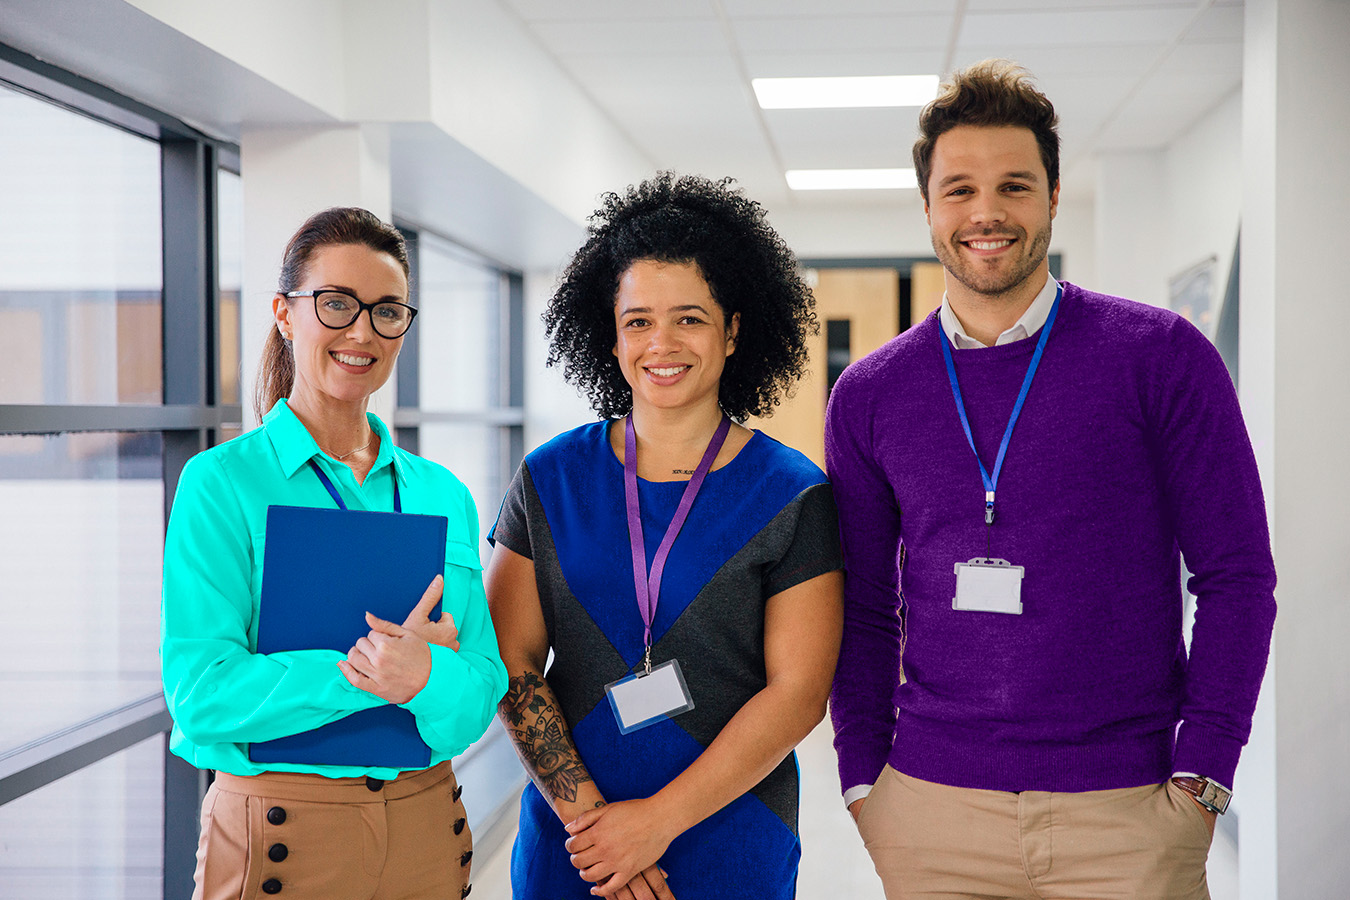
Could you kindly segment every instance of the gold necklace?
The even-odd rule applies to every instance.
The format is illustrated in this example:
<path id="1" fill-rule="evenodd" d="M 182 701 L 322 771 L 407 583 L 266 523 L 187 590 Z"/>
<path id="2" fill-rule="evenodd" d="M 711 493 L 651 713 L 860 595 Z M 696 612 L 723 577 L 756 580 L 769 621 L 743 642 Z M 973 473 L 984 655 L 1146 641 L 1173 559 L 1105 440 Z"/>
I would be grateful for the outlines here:
<path id="1" fill-rule="evenodd" d="M 338 461 L 344 461 L 348 458 L 368 448 L 374 439 L 374 434 L 372 430 L 371 435 L 366 444 L 342 455 L 338 455 L 326 450 L 324 452 Z M 320 447 L 321 450 L 325 449 Z"/>

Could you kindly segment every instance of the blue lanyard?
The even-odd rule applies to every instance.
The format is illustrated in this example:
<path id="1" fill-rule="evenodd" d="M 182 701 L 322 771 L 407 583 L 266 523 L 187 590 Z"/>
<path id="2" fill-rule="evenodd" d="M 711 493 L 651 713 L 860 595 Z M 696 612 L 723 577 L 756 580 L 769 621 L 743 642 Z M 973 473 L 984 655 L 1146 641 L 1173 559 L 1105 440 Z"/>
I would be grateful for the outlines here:
<path id="1" fill-rule="evenodd" d="M 994 507 L 996 486 L 1015 425 L 1018 420 L 1057 315 L 1063 293 L 1062 285 L 1057 288 L 1056 297 L 1040 335 L 999 448 L 992 476 L 985 467 L 976 450 L 948 339 L 943 329 L 938 327 L 938 335 L 959 417 L 969 444 L 979 466 L 986 494 L 985 501 L 985 521 L 988 526 L 994 523 Z"/>
<path id="2" fill-rule="evenodd" d="M 331 481 L 314 460 L 310 459 L 308 463 L 334 500 L 339 508 L 344 511 L 348 509 L 337 490 Z M 391 476 L 394 482 L 394 512 L 401 513 L 401 503 L 397 480 L 396 471 L 391 467 Z"/>

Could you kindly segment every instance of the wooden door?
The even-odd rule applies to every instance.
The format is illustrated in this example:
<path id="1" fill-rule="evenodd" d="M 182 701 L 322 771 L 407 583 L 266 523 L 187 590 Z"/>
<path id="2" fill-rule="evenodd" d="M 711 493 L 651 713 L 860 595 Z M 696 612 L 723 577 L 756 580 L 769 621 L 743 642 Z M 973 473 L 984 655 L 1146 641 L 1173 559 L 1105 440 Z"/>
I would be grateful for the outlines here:
<path id="1" fill-rule="evenodd" d="M 771 417 L 751 419 L 747 424 L 802 452 L 824 468 L 823 431 L 830 373 L 841 371 L 846 364 L 871 352 L 899 333 L 899 273 L 894 269 L 818 269 L 816 273 L 815 295 L 820 332 L 809 339 L 808 372 L 798 384 L 794 395 L 782 401 Z M 829 340 L 832 332 L 835 339 L 832 360 Z"/>

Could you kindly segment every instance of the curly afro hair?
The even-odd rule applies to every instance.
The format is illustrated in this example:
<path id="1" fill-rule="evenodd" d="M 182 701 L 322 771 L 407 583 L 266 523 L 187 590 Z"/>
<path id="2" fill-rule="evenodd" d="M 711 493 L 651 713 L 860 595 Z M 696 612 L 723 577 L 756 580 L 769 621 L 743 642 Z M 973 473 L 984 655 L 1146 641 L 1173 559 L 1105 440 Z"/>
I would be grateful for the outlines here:
<path id="1" fill-rule="evenodd" d="M 696 264 L 728 321 L 739 312 L 740 320 L 735 353 L 728 357 L 720 382 L 719 401 L 724 412 L 736 420 L 768 415 L 804 372 L 807 360 L 807 337 L 819 331 L 811 291 L 801 279 L 794 254 L 767 222 L 763 207 L 744 196 L 729 177 L 717 181 L 663 172 L 623 193 L 606 193 L 599 210 L 590 217 L 589 237 L 567 267 L 543 317 L 549 342 L 548 366 L 562 365 L 565 379 L 586 393 L 594 410 L 605 419 L 625 415 L 632 409 L 632 392 L 612 352 L 616 342 L 614 308 L 621 275 L 637 261 Z"/>

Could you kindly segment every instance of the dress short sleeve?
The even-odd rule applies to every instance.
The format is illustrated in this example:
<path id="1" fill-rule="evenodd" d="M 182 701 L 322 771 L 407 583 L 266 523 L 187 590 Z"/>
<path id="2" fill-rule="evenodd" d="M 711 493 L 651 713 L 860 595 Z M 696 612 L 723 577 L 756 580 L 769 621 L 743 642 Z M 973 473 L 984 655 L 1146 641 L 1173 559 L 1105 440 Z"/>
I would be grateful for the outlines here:
<path id="1" fill-rule="evenodd" d="M 807 487 L 793 502 L 798 508 L 797 520 L 791 541 L 780 560 L 765 573 L 765 596 L 769 597 L 823 574 L 843 568 L 837 510 L 832 491 L 827 482 Z"/>
<path id="2" fill-rule="evenodd" d="M 533 559 L 528 525 L 527 494 L 534 491 L 526 461 L 522 462 L 512 480 L 500 508 L 498 518 L 487 538 L 494 547 L 499 543 L 508 549 L 526 558 Z"/>

